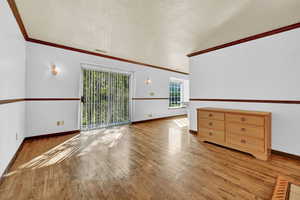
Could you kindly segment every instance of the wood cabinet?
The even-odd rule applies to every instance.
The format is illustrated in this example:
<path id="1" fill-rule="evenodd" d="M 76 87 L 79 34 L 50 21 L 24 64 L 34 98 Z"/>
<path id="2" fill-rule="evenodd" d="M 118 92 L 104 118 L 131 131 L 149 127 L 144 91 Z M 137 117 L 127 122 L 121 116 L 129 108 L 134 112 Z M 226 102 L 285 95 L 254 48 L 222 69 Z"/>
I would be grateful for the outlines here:
<path id="1" fill-rule="evenodd" d="M 201 141 L 207 141 L 252 154 L 254 156 L 259 159 L 263 160 L 267 160 L 270 154 L 271 150 L 271 112 L 252 111 L 216 108 L 197 108 L 198 130 L 198 136 Z"/>

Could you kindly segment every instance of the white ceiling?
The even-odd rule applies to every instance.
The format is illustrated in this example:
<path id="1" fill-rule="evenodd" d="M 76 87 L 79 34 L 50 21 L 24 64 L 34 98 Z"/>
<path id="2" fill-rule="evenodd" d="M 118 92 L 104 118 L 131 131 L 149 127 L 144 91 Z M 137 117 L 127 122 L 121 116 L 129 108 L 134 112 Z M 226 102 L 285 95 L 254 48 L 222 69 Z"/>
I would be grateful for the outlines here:
<path id="1" fill-rule="evenodd" d="M 295 23 L 300 22 L 300 0 L 75 0 L 15 0 L 30 38 L 37 39 L 92 51 L 99 49 L 107 51 L 108 55 L 115 56 L 186 72 L 188 72 L 188 61 L 187 54 L 197 50 L 201 50 L 252 35 Z"/>

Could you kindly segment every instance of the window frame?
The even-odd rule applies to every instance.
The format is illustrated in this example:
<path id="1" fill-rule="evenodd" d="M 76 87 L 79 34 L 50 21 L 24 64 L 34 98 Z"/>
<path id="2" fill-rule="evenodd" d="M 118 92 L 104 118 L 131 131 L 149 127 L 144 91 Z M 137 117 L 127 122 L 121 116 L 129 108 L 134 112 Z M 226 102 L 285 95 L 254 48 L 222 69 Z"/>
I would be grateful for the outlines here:
<path id="1" fill-rule="evenodd" d="M 171 77 L 169 80 L 168 90 L 169 92 L 169 98 L 168 109 L 177 109 L 187 107 L 184 104 L 184 80 L 176 78 Z M 172 96 L 172 92 L 171 89 L 172 85 L 171 84 L 173 83 L 179 83 L 180 85 L 179 84 L 180 90 L 179 88 L 180 92 L 180 96 L 179 105 L 177 106 L 172 106 L 172 98 L 175 98 Z M 175 103 L 177 102 L 179 101 L 175 101 Z"/>

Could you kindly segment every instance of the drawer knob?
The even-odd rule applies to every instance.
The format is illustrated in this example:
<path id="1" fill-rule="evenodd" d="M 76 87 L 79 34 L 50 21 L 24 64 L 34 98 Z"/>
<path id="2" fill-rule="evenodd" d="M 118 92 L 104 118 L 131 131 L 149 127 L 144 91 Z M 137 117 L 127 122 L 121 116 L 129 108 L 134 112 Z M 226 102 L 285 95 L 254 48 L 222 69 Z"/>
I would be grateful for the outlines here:
<path id="1" fill-rule="evenodd" d="M 209 135 L 212 136 L 214 134 L 211 132 L 209 132 Z"/>
<path id="2" fill-rule="evenodd" d="M 246 131 L 246 129 L 245 128 L 241 128 L 241 131 Z"/>
<path id="3" fill-rule="evenodd" d="M 214 124 L 211 122 L 209 122 L 209 126 L 212 126 Z"/>
<path id="4" fill-rule="evenodd" d="M 242 116 L 241 121 L 245 121 L 247 120 L 243 117 Z"/>
<path id="5" fill-rule="evenodd" d="M 241 143 L 245 144 L 246 142 L 246 140 L 242 139 L 241 138 Z"/>
<path id="6" fill-rule="evenodd" d="M 210 113 L 209 116 L 210 117 L 212 117 L 214 115 Z"/>

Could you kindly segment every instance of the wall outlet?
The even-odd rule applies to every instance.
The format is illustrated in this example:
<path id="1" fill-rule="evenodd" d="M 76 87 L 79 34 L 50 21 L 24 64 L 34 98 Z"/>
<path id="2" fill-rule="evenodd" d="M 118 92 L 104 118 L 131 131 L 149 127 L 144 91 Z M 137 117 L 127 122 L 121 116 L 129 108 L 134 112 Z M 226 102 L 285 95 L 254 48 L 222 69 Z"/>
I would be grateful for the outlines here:
<path id="1" fill-rule="evenodd" d="M 18 140 L 18 133 L 16 131 L 16 140 Z"/>
<path id="2" fill-rule="evenodd" d="M 64 121 L 58 121 L 56 122 L 57 126 L 63 126 L 64 125 Z"/>

